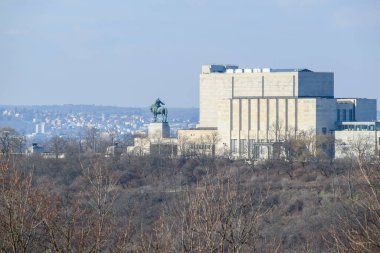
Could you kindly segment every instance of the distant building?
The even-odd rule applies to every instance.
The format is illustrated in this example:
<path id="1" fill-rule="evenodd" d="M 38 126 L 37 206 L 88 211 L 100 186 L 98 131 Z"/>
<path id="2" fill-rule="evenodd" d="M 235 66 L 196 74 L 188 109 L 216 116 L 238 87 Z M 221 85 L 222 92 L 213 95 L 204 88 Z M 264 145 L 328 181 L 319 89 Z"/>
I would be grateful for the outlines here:
<path id="1" fill-rule="evenodd" d="M 47 159 L 61 159 L 65 158 L 65 153 L 59 153 L 49 152 L 44 149 L 45 148 L 41 146 L 37 143 L 32 143 L 32 144 L 26 151 L 26 155 L 40 155 L 42 158 Z"/>
<path id="2" fill-rule="evenodd" d="M 41 132 L 39 133 L 44 134 L 45 132 L 45 122 L 41 122 L 40 124 L 40 128 Z"/>
<path id="3" fill-rule="evenodd" d="M 192 130 L 178 130 L 178 145 L 179 153 L 184 156 L 216 156 L 216 145 L 219 141 L 218 137 L 218 133 L 216 129 L 202 129 L 198 128 L 196 131 Z"/>
<path id="4" fill-rule="evenodd" d="M 370 155 L 375 154 L 379 155 L 380 145 L 380 122 L 352 122 L 340 122 L 338 125 L 338 129 L 335 133 L 335 153 L 337 158 L 341 157 L 352 156 L 357 156 L 355 157 Z"/>
<path id="5" fill-rule="evenodd" d="M 105 156 L 108 157 L 119 157 L 123 152 L 123 148 L 120 144 L 116 142 L 117 143 L 115 143 L 111 146 L 107 147 Z"/>
<path id="6" fill-rule="evenodd" d="M 361 125 L 372 125 L 376 128 L 376 99 L 347 98 L 334 98 L 334 73 L 328 72 L 314 72 L 308 69 L 272 69 L 268 68 L 256 69 L 241 69 L 237 66 L 221 65 L 203 65 L 200 77 L 200 121 L 194 130 L 179 131 L 179 138 L 190 140 L 202 146 L 191 146 L 199 150 L 214 145 L 214 152 L 221 154 L 228 152 L 232 157 L 265 159 L 270 157 L 273 153 L 273 148 L 289 136 L 296 135 L 302 131 L 308 131 L 316 135 L 336 135 L 336 139 L 356 134 L 356 130 L 351 132 L 341 128 L 350 123 Z M 377 135 L 371 136 L 374 146 L 378 146 Z M 204 136 L 217 136 L 218 141 L 212 140 Z"/>
<path id="7" fill-rule="evenodd" d="M 45 122 L 40 122 L 42 123 L 37 123 L 35 126 L 35 134 L 45 134 Z"/>
<path id="8" fill-rule="evenodd" d="M 44 148 L 41 146 L 40 146 L 36 143 L 32 143 L 32 147 L 31 145 L 28 149 L 27 147 L 26 153 L 29 154 L 42 154 L 44 152 Z"/>
<path id="9" fill-rule="evenodd" d="M 144 137 L 142 136 L 134 139 L 134 145 L 127 148 L 127 153 L 137 155 L 148 155 L 146 154 L 162 156 L 173 157 L 178 155 L 178 149 L 177 142 L 178 142 L 176 138 L 170 138 L 170 128 L 168 123 L 154 122 L 149 124 L 148 129 L 148 136 Z"/>

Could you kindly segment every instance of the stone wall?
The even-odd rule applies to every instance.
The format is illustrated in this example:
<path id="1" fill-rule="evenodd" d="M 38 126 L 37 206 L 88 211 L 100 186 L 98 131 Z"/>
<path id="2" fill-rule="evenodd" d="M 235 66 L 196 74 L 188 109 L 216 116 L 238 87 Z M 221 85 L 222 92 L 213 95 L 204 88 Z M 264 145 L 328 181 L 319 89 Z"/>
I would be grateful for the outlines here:
<path id="1" fill-rule="evenodd" d="M 225 99 L 236 98 L 259 97 L 263 98 L 308 97 L 334 97 L 334 86 L 333 73 L 295 72 L 279 72 L 257 73 L 206 73 L 200 75 L 200 120 L 199 127 L 217 127 L 217 111 L 218 101 Z"/>
<path id="2" fill-rule="evenodd" d="M 233 99 L 225 99 L 219 107 L 218 134 L 224 145 L 231 146 L 231 140 L 236 140 L 239 144 L 241 140 L 254 140 L 255 142 L 272 143 L 284 140 L 287 135 L 302 131 L 306 131 L 315 134 L 324 132 L 329 133 L 335 129 L 336 104 L 335 99 L 311 98 L 237 98 Z"/>

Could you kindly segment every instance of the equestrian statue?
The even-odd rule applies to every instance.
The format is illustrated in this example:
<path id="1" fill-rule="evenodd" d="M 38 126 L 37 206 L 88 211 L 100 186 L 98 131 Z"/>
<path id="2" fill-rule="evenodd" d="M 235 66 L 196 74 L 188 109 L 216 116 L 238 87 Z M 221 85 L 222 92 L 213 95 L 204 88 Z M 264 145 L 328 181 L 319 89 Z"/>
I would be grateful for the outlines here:
<path id="1" fill-rule="evenodd" d="M 162 122 L 165 123 L 167 122 L 168 111 L 166 107 L 160 105 L 165 105 L 158 97 L 154 104 L 151 105 L 150 109 L 153 114 L 154 118 L 154 122 L 157 122 L 157 115 L 161 114 L 162 116 Z"/>

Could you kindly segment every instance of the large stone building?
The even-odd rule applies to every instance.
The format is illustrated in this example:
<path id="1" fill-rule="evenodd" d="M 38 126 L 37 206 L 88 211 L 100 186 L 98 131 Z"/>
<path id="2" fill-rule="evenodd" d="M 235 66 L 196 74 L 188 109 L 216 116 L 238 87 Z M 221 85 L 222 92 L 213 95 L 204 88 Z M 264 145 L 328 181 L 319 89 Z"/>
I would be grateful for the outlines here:
<path id="1" fill-rule="evenodd" d="M 241 69 L 236 66 L 222 65 L 203 65 L 200 77 L 200 121 L 196 128 L 191 130 L 182 130 L 178 132 L 179 142 L 182 140 L 191 142 L 190 147 L 197 148 L 196 143 L 202 143 L 204 148 L 209 144 L 213 153 L 217 152 L 228 153 L 233 156 L 242 158 L 246 157 L 267 158 L 272 155 L 274 145 L 281 142 L 290 135 L 296 135 L 304 130 L 314 134 L 345 136 L 339 131 L 347 131 L 342 126 L 346 122 L 376 122 L 376 99 L 346 98 L 334 98 L 334 73 L 328 72 L 316 72 L 306 69 Z M 378 138 L 374 139 L 376 148 L 378 145 Z M 374 124 L 373 128 L 379 127 L 378 124 Z"/>

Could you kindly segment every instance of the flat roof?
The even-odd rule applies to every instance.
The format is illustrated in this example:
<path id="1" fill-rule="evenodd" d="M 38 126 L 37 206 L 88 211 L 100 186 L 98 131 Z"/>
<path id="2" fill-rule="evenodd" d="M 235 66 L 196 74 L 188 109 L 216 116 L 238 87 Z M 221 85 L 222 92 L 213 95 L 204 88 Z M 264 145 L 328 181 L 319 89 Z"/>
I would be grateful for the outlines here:
<path id="1" fill-rule="evenodd" d="M 295 68 L 297 69 L 271 69 L 270 73 L 271 72 L 314 72 L 310 70 L 305 68 L 299 68 L 301 69 Z"/>
<path id="2" fill-rule="evenodd" d="M 373 125 L 377 124 L 375 125 L 380 125 L 380 122 L 378 121 L 341 121 L 343 122 L 339 122 L 339 124 L 344 125 Z"/>
<path id="3" fill-rule="evenodd" d="M 337 124 L 339 132 L 340 131 L 344 130 L 353 131 L 369 131 L 380 130 L 380 121 L 365 121 L 361 122 L 353 121 L 346 121 L 344 122 L 340 122 Z"/>
<path id="4" fill-rule="evenodd" d="M 204 73 L 261 73 L 282 72 L 313 72 L 312 70 L 305 68 L 238 68 L 240 67 L 236 65 L 224 64 L 211 64 L 209 65 L 204 65 L 203 64 L 202 69 Z M 203 69 L 206 68 L 206 70 Z"/>

